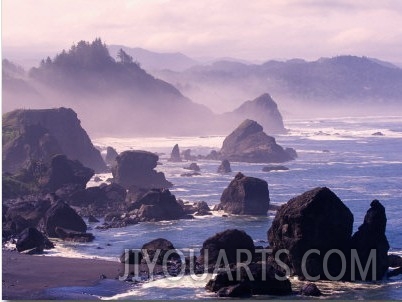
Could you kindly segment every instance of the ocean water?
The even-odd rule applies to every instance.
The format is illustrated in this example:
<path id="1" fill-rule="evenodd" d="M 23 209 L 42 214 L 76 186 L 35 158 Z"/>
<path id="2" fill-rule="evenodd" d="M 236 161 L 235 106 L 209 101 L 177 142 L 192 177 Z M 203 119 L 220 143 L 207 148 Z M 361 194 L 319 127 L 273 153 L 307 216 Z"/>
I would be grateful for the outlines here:
<path id="1" fill-rule="evenodd" d="M 300 120 L 285 121 L 285 125 L 289 130 L 288 134 L 276 136 L 277 143 L 285 147 L 294 147 L 299 155 L 296 160 L 283 164 L 290 169 L 285 171 L 262 172 L 263 164 L 231 163 L 232 173 L 224 175 L 215 173 L 220 162 L 207 160 L 196 161 L 201 169 L 201 175 L 192 177 L 180 177 L 189 162 L 175 163 L 166 161 L 174 144 L 178 143 L 181 150 L 191 149 L 193 155 L 207 154 L 212 150 L 219 150 L 223 141 L 224 136 L 194 137 L 145 138 L 98 138 L 93 140 L 94 144 L 102 148 L 113 146 L 119 152 L 126 150 L 147 150 L 161 154 L 157 170 L 165 173 L 166 178 L 175 185 L 171 190 L 176 197 L 188 202 L 206 201 L 211 207 L 219 202 L 221 193 L 237 172 L 264 179 L 268 181 L 271 203 L 279 205 L 285 203 L 291 198 L 315 187 L 327 186 L 348 206 L 354 215 L 354 231 L 361 224 L 372 200 L 377 198 L 385 207 L 388 220 L 386 234 L 393 253 L 402 254 L 402 116 L 389 117 L 341 118 L 334 119 Z M 204 240 L 218 232 L 232 228 L 242 229 L 252 237 L 256 245 L 267 245 L 267 232 L 275 215 L 269 211 L 267 217 L 237 216 L 222 217 L 220 213 L 191 220 L 168 221 L 143 223 L 123 228 L 99 231 L 95 228 L 96 224 L 88 224 L 96 238 L 92 243 L 84 244 L 57 242 L 57 248 L 49 254 L 76 257 L 102 258 L 117 261 L 118 257 L 125 248 L 139 248 L 148 241 L 161 237 L 170 240 L 176 248 L 186 250 L 200 248 Z M 78 291 L 106 299 L 179 299 L 214 298 L 213 294 L 206 292 L 204 287 L 208 279 L 196 282 L 188 276 L 175 281 L 163 279 L 122 288 L 117 284 L 101 283 L 99 289 L 71 288 L 63 290 L 72 295 Z M 402 299 L 402 277 L 398 276 L 386 281 L 367 283 L 319 282 L 318 286 L 329 298 L 350 299 Z M 297 291 L 300 286 L 300 282 L 293 280 L 293 290 Z M 106 174 L 99 175 L 104 181 L 112 175 Z M 384 136 L 373 136 L 374 132 L 382 132 Z M 284 299 L 303 299 L 296 295 Z M 266 296 L 255 297 L 255 299 L 271 298 Z M 88 186 L 99 185 L 91 181 Z"/>

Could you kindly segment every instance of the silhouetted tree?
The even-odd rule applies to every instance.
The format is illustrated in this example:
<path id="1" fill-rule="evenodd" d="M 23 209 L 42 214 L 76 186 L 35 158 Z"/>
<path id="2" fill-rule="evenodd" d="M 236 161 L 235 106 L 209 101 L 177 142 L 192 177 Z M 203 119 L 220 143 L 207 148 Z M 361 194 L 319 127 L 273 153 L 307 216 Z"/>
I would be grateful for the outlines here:
<path id="1" fill-rule="evenodd" d="M 120 49 L 118 52 L 117 57 L 122 64 L 129 64 L 133 63 L 133 59 L 132 56 L 128 55 L 123 49 Z"/>

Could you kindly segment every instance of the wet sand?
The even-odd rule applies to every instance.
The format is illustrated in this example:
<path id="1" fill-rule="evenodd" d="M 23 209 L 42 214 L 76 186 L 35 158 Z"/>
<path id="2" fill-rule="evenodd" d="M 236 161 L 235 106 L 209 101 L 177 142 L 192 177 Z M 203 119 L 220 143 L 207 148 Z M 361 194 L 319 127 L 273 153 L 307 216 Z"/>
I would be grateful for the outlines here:
<path id="1" fill-rule="evenodd" d="M 99 282 L 102 274 L 108 279 L 114 279 L 123 273 L 123 266 L 118 262 L 109 261 L 94 259 L 82 259 L 58 257 L 34 256 L 21 254 L 15 251 L 2 250 L 2 296 L 3 300 L 17 299 L 19 300 L 44 299 L 48 298 L 44 290 L 51 288 L 69 286 L 92 286 Z"/>

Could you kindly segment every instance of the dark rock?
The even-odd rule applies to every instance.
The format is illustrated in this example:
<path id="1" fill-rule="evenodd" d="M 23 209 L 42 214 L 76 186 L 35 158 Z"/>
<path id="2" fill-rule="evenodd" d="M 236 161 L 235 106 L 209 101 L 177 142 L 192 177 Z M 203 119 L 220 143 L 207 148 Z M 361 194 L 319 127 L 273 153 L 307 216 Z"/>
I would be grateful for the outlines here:
<path id="1" fill-rule="evenodd" d="M 25 167 L 25 163 L 29 160 L 40 160 L 46 162 L 53 156 L 57 154 L 64 154 L 69 158 L 73 160 L 78 160 L 85 165 L 98 172 L 106 170 L 106 166 L 99 152 L 93 145 L 89 137 L 81 125 L 76 113 L 72 109 L 63 108 L 51 109 L 29 110 L 25 109 L 15 110 L 3 115 L 3 170 L 14 173 Z"/>
<path id="2" fill-rule="evenodd" d="M 184 211 L 182 207 L 174 195 L 172 195 L 168 189 L 153 189 L 148 192 L 140 199 L 129 206 L 128 211 L 138 209 L 137 217 L 142 221 L 148 221 L 173 220 L 180 219 L 184 215 Z"/>
<path id="3" fill-rule="evenodd" d="M 84 167 L 79 161 L 74 161 L 69 159 L 64 155 L 56 155 L 51 159 L 50 168 L 48 174 L 41 177 L 40 181 L 44 187 L 52 192 L 54 192 L 65 185 L 72 184 L 76 184 L 84 188 L 89 180 L 91 179 L 95 172 L 92 169 Z"/>
<path id="4" fill-rule="evenodd" d="M 375 132 L 371 134 L 374 136 L 383 136 L 385 135 L 381 132 Z"/>
<path id="5" fill-rule="evenodd" d="M 389 254 L 388 257 L 388 263 L 389 267 L 402 267 L 402 257 L 398 255 L 393 254 Z"/>
<path id="6" fill-rule="evenodd" d="M 244 176 L 243 174 L 239 172 L 223 192 L 218 206 L 218 210 L 223 210 L 229 214 L 248 215 L 266 215 L 268 210 L 270 200 L 269 195 L 268 185 L 266 181 L 257 178 Z"/>
<path id="7" fill-rule="evenodd" d="M 322 295 L 321 291 L 319 289 L 316 285 L 317 284 L 311 283 L 305 283 L 300 290 L 299 294 L 301 295 L 308 296 L 315 296 L 317 297 Z"/>
<path id="8" fill-rule="evenodd" d="M 197 163 L 191 163 L 188 167 L 184 167 L 184 169 L 195 171 L 197 172 L 201 170 Z"/>
<path id="9" fill-rule="evenodd" d="M 182 160 L 180 154 L 180 152 L 178 144 L 176 144 L 173 148 L 171 154 L 171 155 L 169 160 L 173 162 L 181 162 Z"/>
<path id="10" fill-rule="evenodd" d="M 57 237 L 63 239 L 64 241 L 81 242 L 79 243 L 89 242 L 93 241 L 95 237 L 90 233 L 82 232 L 78 232 L 70 230 L 60 227 L 56 227 L 55 230 L 56 235 L 57 233 Z"/>
<path id="11" fill-rule="evenodd" d="M 250 287 L 245 283 L 240 283 L 233 285 L 225 287 L 224 287 L 218 290 L 217 295 L 219 297 L 249 297 L 252 295 L 252 291 Z"/>
<path id="12" fill-rule="evenodd" d="M 29 200 L 21 201 L 11 205 L 8 209 L 3 222 L 10 223 L 14 222 L 17 229 L 15 229 L 18 233 L 22 231 L 18 226 L 23 220 L 24 228 L 29 227 L 37 227 L 40 220 L 44 217 L 46 212 L 50 208 L 51 204 L 50 200 L 42 199 L 33 200 Z"/>
<path id="13" fill-rule="evenodd" d="M 392 270 L 387 273 L 387 277 L 389 278 L 400 275 L 402 274 L 402 267 L 398 267 L 397 269 Z"/>
<path id="14" fill-rule="evenodd" d="M 108 146 L 106 150 L 105 161 L 107 165 L 111 166 L 114 162 L 116 158 L 118 155 L 117 151 L 112 147 Z"/>
<path id="15" fill-rule="evenodd" d="M 353 226 L 353 216 L 351 212 L 335 194 L 326 187 L 319 187 L 304 193 L 290 200 L 280 208 L 277 212 L 271 227 L 268 232 L 268 240 L 274 254 L 279 250 L 284 249 L 289 251 L 289 255 L 282 253 L 281 260 L 287 264 L 296 275 L 305 277 L 302 270 L 302 259 L 306 252 L 313 249 L 319 250 L 320 254 L 314 253 L 310 254 L 306 263 L 306 270 L 309 275 L 313 277 L 320 275 L 321 278 L 325 278 L 323 263 L 323 259 L 326 253 L 332 249 L 338 249 L 346 255 L 350 254 L 348 249 Z M 328 271 L 331 276 L 338 276 L 342 266 L 338 257 L 330 257 L 328 260 Z"/>
<path id="16" fill-rule="evenodd" d="M 141 251 L 140 250 L 128 249 L 123 252 L 120 257 L 120 262 L 126 264 L 140 264 L 143 257 L 143 255 Z"/>
<path id="17" fill-rule="evenodd" d="M 231 168 L 230 163 L 227 159 L 223 159 L 221 163 L 217 170 L 217 173 L 223 173 L 221 174 L 228 173 L 232 172 Z"/>
<path id="18" fill-rule="evenodd" d="M 230 229 L 222 232 L 218 233 L 204 241 L 201 249 L 200 254 L 199 263 L 204 264 L 204 263 L 209 265 L 224 264 L 222 263 L 217 263 L 218 257 L 221 249 L 225 252 L 227 259 L 229 263 L 235 263 L 245 261 L 247 260 L 247 253 L 240 253 L 240 259 L 238 259 L 237 254 L 237 250 L 243 249 L 244 250 L 248 250 L 250 252 L 250 256 L 253 257 L 255 252 L 255 249 L 253 241 L 251 237 L 243 231 L 235 229 Z"/>
<path id="19" fill-rule="evenodd" d="M 44 223 L 46 234 L 50 237 L 60 237 L 56 231 L 57 227 L 68 230 L 80 233 L 85 233 L 87 229 L 86 225 L 82 218 L 67 204 L 63 201 L 59 200 L 49 208 L 45 215 L 44 219 Z"/>
<path id="20" fill-rule="evenodd" d="M 101 182 L 102 180 L 100 177 L 96 176 L 94 178 L 94 182 Z"/>
<path id="21" fill-rule="evenodd" d="M 359 228 L 357 232 L 352 236 L 351 245 L 352 250 L 355 249 L 363 267 L 366 267 L 367 262 L 370 257 L 370 254 L 373 249 L 376 251 L 376 256 L 374 261 L 370 264 L 370 268 L 366 276 L 367 277 L 361 276 L 357 266 L 355 267 L 356 277 L 357 281 L 363 279 L 364 281 L 373 280 L 381 280 L 387 271 L 388 269 L 388 256 L 389 244 L 385 232 L 387 219 L 386 216 L 385 209 L 381 203 L 377 200 L 373 200 L 370 205 L 371 207 L 367 212 L 364 219 L 364 223 Z"/>
<path id="22" fill-rule="evenodd" d="M 98 223 L 99 221 L 97 218 L 92 215 L 91 214 L 88 218 L 88 222 L 91 223 Z"/>
<path id="23" fill-rule="evenodd" d="M 124 151 L 117 157 L 112 167 L 112 173 L 114 178 L 114 182 L 121 185 L 127 189 L 133 186 L 144 188 L 167 188 L 173 185 L 169 182 L 168 182 L 162 172 L 157 172 L 153 169 L 157 166 L 157 162 L 159 158 L 156 154 L 145 151 Z"/>
<path id="24" fill-rule="evenodd" d="M 195 216 L 199 216 L 212 215 L 212 214 L 208 205 L 205 201 L 201 201 L 194 204 L 194 206 L 196 210 Z"/>
<path id="25" fill-rule="evenodd" d="M 24 230 L 19 234 L 17 243 L 16 244 L 17 251 L 20 252 L 33 249 L 35 248 L 37 252 L 43 252 L 43 251 L 46 247 L 49 248 L 49 240 L 39 231 L 36 228 L 30 227 Z"/>
<path id="26" fill-rule="evenodd" d="M 221 157 L 220 153 L 215 150 L 212 150 L 206 157 L 205 155 L 205 159 L 212 160 L 219 160 Z"/>
<path id="27" fill-rule="evenodd" d="M 262 170 L 263 172 L 280 171 L 286 171 L 290 169 L 284 166 L 265 166 L 267 167 L 263 167 Z"/>
<path id="28" fill-rule="evenodd" d="M 190 172 L 188 173 L 183 173 L 179 176 L 184 177 L 188 177 L 199 176 L 202 174 L 198 172 Z"/>
<path id="29" fill-rule="evenodd" d="M 175 249 L 172 243 L 168 240 L 162 238 L 158 238 L 158 239 L 153 240 L 143 245 L 141 249 L 143 254 L 143 257 L 146 257 L 145 250 L 148 255 L 150 261 L 154 261 L 154 257 L 158 257 L 156 261 L 156 264 L 162 265 L 167 263 L 163 263 L 164 260 L 168 261 L 175 260 L 179 260 L 180 256 L 175 252 Z M 167 257 L 165 255 L 168 253 Z"/>
<path id="30" fill-rule="evenodd" d="M 229 161 L 258 163 L 283 162 L 295 159 L 295 157 L 290 154 L 290 151 L 286 151 L 276 143 L 275 138 L 271 137 L 264 133 L 261 125 L 254 121 L 250 120 L 245 120 L 242 124 L 237 127 L 230 135 L 225 138 L 220 153 L 221 158 L 229 159 Z"/>

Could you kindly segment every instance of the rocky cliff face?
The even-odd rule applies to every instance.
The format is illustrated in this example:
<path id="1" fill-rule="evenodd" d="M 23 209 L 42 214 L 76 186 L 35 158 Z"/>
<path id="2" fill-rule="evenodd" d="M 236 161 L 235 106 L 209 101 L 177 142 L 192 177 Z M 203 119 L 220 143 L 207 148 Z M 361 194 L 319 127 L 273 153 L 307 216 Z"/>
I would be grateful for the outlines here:
<path id="1" fill-rule="evenodd" d="M 62 108 L 55 109 L 27 110 L 24 109 L 12 111 L 3 115 L 3 170 L 9 172 L 14 172 L 20 169 L 29 160 L 34 159 L 47 161 L 55 154 L 64 154 L 70 159 L 79 161 L 84 165 L 97 171 L 104 171 L 106 167 L 99 151 L 95 148 L 86 132 L 82 127 L 76 113 L 72 109 Z"/>
<path id="2" fill-rule="evenodd" d="M 293 149 L 284 149 L 276 143 L 275 138 L 267 135 L 263 130 L 263 126 L 252 120 L 246 120 L 241 124 L 228 136 L 224 140 L 220 153 L 221 158 L 231 161 L 260 163 L 277 162 L 283 162 L 291 160 L 295 158 L 294 155 L 295 153 Z"/>

